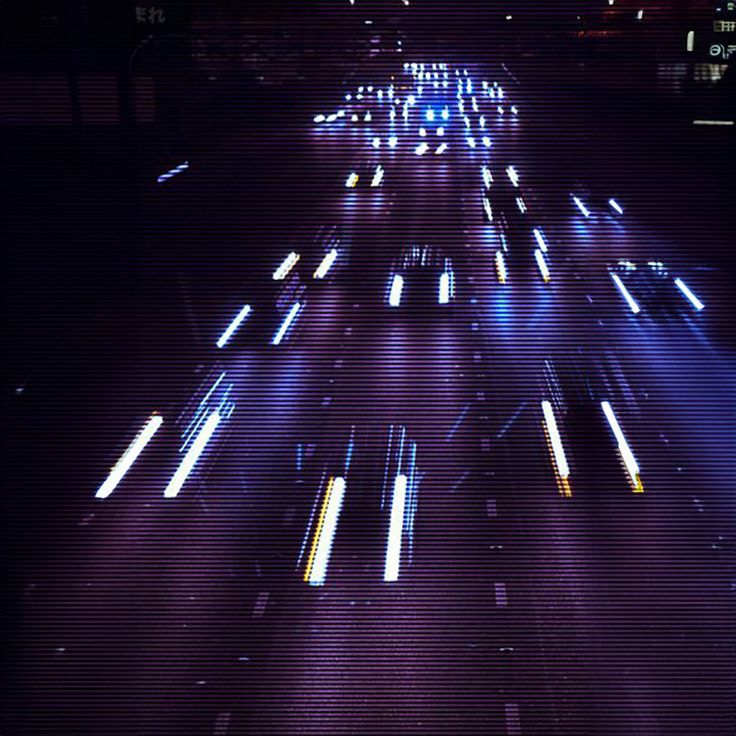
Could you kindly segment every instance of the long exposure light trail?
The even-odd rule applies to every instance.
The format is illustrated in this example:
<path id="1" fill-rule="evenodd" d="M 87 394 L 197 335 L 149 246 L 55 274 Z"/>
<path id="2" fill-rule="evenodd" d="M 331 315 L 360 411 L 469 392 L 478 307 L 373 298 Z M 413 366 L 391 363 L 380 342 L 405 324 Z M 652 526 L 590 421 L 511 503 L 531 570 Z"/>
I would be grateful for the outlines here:
<path id="1" fill-rule="evenodd" d="M 218 426 L 221 420 L 221 414 L 217 411 L 213 411 L 203 425 L 198 434 L 187 451 L 177 470 L 164 491 L 164 497 L 169 498 L 173 498 L 178 495 L 201 455 Z"/>
<path id="2" fill-rule="evenodd" d="M 106 479 L 96 492 L 95 497 L 101 500 L 109 497 L 125 476 L 143 450 L 154 436 L 163 423 L 163 419 L 159 414 L 154 414 L 149 419 L 119 459 Z"/>

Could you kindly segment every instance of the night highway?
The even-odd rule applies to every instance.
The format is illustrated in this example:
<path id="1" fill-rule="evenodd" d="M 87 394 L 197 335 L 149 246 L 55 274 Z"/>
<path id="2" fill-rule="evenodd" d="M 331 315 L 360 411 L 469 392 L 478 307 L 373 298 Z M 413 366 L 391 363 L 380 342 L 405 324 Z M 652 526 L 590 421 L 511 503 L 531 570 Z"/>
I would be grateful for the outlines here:
<path id="1" fill-rule="evenodd" d="M 2 736 L 244 736 L 250 734 L 463 734 L 565 736 L 733 736 L 736 732 L 736 280 L 733 173 L 736 160 L 732 4 L 694 2 L 674 12 L 611 0 L 549 14 L 472 2 L 463 16 L 416 1 L 265 4 L 213 3 L 137 5 L 114 11 L 133 30 L 121 40 L 85 3 L 51 3 L 3 18 L 19 26 L 2 75 L 6 255 L 3 267 L 5 578 Z M 716 63 L 688 34 L 723 34 L 723 58 Z"/>

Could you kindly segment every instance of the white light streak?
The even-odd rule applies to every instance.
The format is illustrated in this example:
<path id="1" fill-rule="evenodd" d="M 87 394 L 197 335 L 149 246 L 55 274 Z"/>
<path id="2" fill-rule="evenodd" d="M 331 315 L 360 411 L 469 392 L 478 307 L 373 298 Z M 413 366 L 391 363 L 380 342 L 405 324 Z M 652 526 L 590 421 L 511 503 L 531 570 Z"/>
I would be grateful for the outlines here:
<path id="1" fill-rule="evenodd" d="M 495 260 L 496 268 L 498 279 L 501 284 L 505 284 L 507 280 L 507 271 L 504 257 L 502 251 L 496 251 Z"/>
<path id="2" fill-rule="evenodd" d="M 584 204 L 577 196 L 573 196 L 572 199 L 575 204 L 583 215 L 587 218 L 590 216 L 590 212 Z"/>
<path id="3" fill-rule="evenodd" d="M 492 184 L 493 180 L 491 173 L 489 169 L 485 164 L 481 167 L 483 181 L 486 189 L 490 189 Z"/>
<path id="4" fill-rule="evenodd" d="M 292 251 L 289 254 L 274 272 L 272 278 L 277 281 L 282 280 L 286 277 L 300 259 L 300 255 Z"/>
<path id="5" fill-rule="evenodd" d="M 428 144 L 425 142 L 421 142 L 415 149 L 415 154 L 420 156 L 427 152 L 429 148 Z"/>
<path id="6" fill-rule="evenodd" d="M 279 328 L 272 338 L 271 345 L 278 346 L 281 342 L 303 306 L 300 302 L 296 302 L 291 308 L 289 312 Z"/>
<path id="7" fill-rule="evenodd" d="M 692 124 L 699 125 L 728 126 L 734 126 L 734 120 L 706 119 L 695 119 Z"/>
<path id="8" fill-rule="evenodd" d="M 347 178 L 345 182 L 345 188 L 353 188 L 356 186 L 359 179 L 359 175 L 355 172 L 351 172 Z"/>
<path id="9" fill-rule="evenodd" d="M 393 277 L 389 297 L 389 305 L 392 307 L 399 307 L 400 305 L 404 282 L 403 277 L 399 274 L 395 274 Z"/>
<path id="10" fill-rule="evenodd" d="M 635 492 L 643 492 L 640 476 L 640 470 L 637 462 L 629 446 L 612 408 L 611 404 L 607 401 L 602 401 L 601 406 L 617 442 L 619 452 L 625 467 L 628 473 Z"/>
<path id="11" fill-rule="evenodd" d="M 489 222 L 493 222 L 493 214 L 491 204 L 488 199 L 484 197 L 483 202 L 484 210 Z"/>
<path id="12" fill-rule="evenodd" d="M 161 175 L 157 179 L 157 183 L 161 184 L 180 173 L 189 168 L 189 163 L 190 162 L 186 161 L 181 164 L 173 168 L 167 172 Z"/>
<path id="13" fill-rule="evenodd" d="M 313 275 L 313 279 L 323 279 L 330 270 L 338 256 L 338 251 L 336 248 L 332 248 L 324 257 Z"/>
<path id="14" fill-rule="evenodd" d="M 375 172 L 371 181 L 370 187 L 374 188 L 380 186 L 383 180 L 385 173 L 383 167 L 379 164 L 376 168 Z"/>
<path id="15" fill-rule="evenodd" d="M 440 155 L 444 153 L 447 149 L 448 148 L 448 144 L 444 142 L 439 145 L 435 151 L 435 155 Z"/>
<path id="16" fill-rule="evenodd" d="M 542 276 L 545 283 L 548 283 L 550 280 L 550 273 L 542 251 L 539 249 L 535 249 L 534 254 L 539 270 Z"/>
<path id="17" fill-rule="evenodd" d="M 444 272 L 440 275 L 439 286 L 438 303 L 441 305 L 448 304 L 450 299 L 450 275 L 448 272 Z"/>
<path id="18" fill-rule="evenodd" d="M 235 333 L 242 323 L 251 312 L 251 306 L 246 304 L 242 308 L 216 342 L 216 346 L 221 349 L 226 345 L 234 333 Z"/>
<path id="19" fill-rule="evenodd" d="M 623 215 L 624 212 L 622 208 L 617 202 L 615 199 L 612 198 L 608 200 L 608 202 L 609 206 L 616 211 L 619 215 Z"/>
<path id="20" fill-rule="evenodd" d="M 610 274 L 612 279 L 627 303 L 633 314 L 637 314 L 641 311 L 639 306 L 626 288 L 618 274 L 611 272 Z"/>
<path id="21" fill-rule="evenodd" d="M 324 584 L 331 555 L 334 538 L 343 502 L 345 491 L 345 479 L 341 477 L 336 477 L 329 483 L 325 501 L 315 539 L 316 543 L 308 570 L 308 583 L 313 586 L 320 586 Z"/>
<path id="22" fill-rule="evenodd" d="M 514 187 L 519 188 L 519 176 L 514 166 L 509 166 L 506 170 L 508 177 L 512 183 Z"/>
<path id="23" fill-rule="evenodd" d="M 403 474 L 398 474 L 395 480 L 393 494 L 385 562 L 384 577 L 384 582 L 393 582 L 398 581 L 401 555 L 401 547 L 407 484 L 407 476 Z"/>
<path id="24" fill-rule="evenodd" d="M 163 419 L 160 415 L 154 414 L 149 419 L 112 468 L 107 478 L 96 492 L 95 497 L 101 499 L 108 498 L 121 481 L 135 461 L 163 423 Z"/>
<path id="25" fill-rule="evenodd" d="M 533 233 L 536 241 L 539 247 L 542 252 L 547 253 L 548 248 L 545 240 L 541 232 L 538 228 L 534 228 Z"/>
<path id="26" fill-rule="evenodd" d="M 165 498 L 172 498 L 178 495 L 184 483 L 195 466 L 198 460 L 218 426 L 221 419 L 220 415 L 218 411 L 214 411 L 208 418 L 187 451 L 180 465 L 165 490 L 164 495 Z"/>
<path id="27" fill-rule="evenodd" d="M 697 311 L 704 310 L 705 306 L 693 293 L 679 277 L 674 280 L 677 287 L 690 302 Z"/>
<path id="28" fill-rule="evenodd" d="M 546 427 L 553 452 L 557 472 L 562 480 L 567 480 L 569 476 L 569 468 L 551 403 L 546 400 L 542 402 L 542 408 Z"/>

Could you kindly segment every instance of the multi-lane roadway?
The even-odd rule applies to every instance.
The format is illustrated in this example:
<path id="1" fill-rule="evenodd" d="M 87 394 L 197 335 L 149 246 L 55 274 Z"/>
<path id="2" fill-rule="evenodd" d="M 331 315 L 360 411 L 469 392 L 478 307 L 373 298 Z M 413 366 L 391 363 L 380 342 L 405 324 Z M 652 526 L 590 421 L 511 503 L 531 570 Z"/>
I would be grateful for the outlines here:
<path id="1" fill-rule="evenodd" d="M 41 458 L 58 469 L 66 498 L 45 530 L 55 541 L 24 539 L 19 634 L 8 733 L 60 734 L 441 733 L 528 734 L 730 734 L 734 726 L 734 375 L 724 316 L 732 303 L 728 275 L 682 245 L 663 243 L 637 202 L 606 185 L 603 172 L 588 183 L 555 168 L 526 131 L 534 96 L 509 70 L 423 59 L 361 69 L 344 87 L 316 95 L 287 126 L 241 139 L 235 134 L 160 172 L 141 208 L 153 250 L 142 258 L 142 307 L 120 327 L 124 348 L 106 346 L 118 366 L 80 362 L 55 404 L 39 400 L 25 408 L 20 437 L 41 433 Z M 156 255 L 163 241 L 182 249 L 177 277 Z M 255 177 L 246 195 L 239 182 Z"/>

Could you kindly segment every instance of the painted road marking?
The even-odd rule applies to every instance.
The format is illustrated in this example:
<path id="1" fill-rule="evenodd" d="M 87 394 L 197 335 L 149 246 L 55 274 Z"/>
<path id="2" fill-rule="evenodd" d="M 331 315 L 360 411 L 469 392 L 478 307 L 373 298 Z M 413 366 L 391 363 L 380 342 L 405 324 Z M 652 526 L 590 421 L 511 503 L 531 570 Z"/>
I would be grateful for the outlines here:
<path id="1" fill-rule="evenodd" d="M 218 715 L 214 725 L 213 736 L 226 736 L 229 728 L 231 717 L 231 712 L 220 712 Z"/>
<path id="2" fill-rule="evenodd" d="M 252 614 L 252 618 L 262 618 L 265 612 L 266 607 L 269 599 L 269 592 L 263 590 L 258 596 L 255 603 Z"/>
<path id="3" fill-rule="evenodd" d="M 521 736 L 522 732 L 519 711 L 519 707 L 517 703 L 506 703 L 505 706 L 506 732 L 508 736 Z"/>

